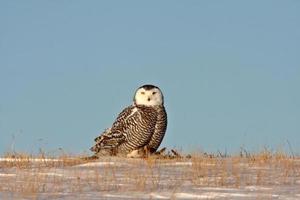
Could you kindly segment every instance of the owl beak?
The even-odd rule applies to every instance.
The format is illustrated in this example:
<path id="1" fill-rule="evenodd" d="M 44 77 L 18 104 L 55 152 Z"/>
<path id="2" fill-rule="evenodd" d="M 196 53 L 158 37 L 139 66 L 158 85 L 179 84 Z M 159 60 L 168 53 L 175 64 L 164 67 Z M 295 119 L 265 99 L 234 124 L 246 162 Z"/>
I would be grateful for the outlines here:
<path id="1" fill-rule="evenodd" d="M 151 100 L 149 96 L 147 100 L 150 101 Z"/>

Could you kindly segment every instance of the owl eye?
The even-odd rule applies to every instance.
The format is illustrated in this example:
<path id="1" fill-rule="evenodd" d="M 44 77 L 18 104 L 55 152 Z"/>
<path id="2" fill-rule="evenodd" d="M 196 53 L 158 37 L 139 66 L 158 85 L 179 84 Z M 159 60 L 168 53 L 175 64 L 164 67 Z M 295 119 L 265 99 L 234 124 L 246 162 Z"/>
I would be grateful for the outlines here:
<path id="1" fill-rule="evenodd" d="M 154 95 L 158 92 L 152 92 L 152 95 Z"/>
<path id="2" fill-rule="evenodd" d="M 144 93 L 146 92 L 141 92 L 142 95 L 146 94 Z"/>

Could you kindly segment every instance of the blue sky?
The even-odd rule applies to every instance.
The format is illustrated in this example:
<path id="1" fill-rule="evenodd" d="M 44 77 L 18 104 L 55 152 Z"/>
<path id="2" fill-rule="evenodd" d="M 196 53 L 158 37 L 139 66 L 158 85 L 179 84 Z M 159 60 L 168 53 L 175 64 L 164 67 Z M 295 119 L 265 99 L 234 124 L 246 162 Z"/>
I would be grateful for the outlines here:
<path id="1" fill-rule="evenodd" d="M 256 151 L 265 147 L 289 151 L 288 140 L 294 152 L 300 153 L 300 55 L 300 1 L 294 1 L 148 1 L 7 1 L 0 1 L 0 154 L 13 149 L 32 153 L 41 148 L 52 153 L 61 148 L 70 153 L 86 152 L 93 144 L 93 140 L 101 131 L 110 126 L 117 115 L 123 108 L 131 103 L 135 89 L 146 83 L 156 84 L 163 90 L 169 118 L 169 125 L 162 146 L 181 148 L 187 151 L 198 149 L 210 152 L 222 151 L 237 152 L 241 146 L 251 151 Z"/>

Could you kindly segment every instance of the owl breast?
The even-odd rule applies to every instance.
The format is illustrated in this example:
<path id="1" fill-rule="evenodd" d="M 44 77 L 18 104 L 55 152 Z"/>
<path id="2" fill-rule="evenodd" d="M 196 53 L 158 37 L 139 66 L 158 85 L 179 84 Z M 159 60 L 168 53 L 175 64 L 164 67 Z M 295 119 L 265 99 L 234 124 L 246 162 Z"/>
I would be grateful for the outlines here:
<path id="1" fill-rule="evenodd" d="M 136 106 L 136 112 L 135 112 L 126 120 L 124 120 L 125 124 L 123 126 L 127 128 L 121 128 L 121 130 L 114 130 L 112 129 L 113 132 L 118 131 L 122 131 L 125 136 L 125 141 L 127 141 L 123 143 L 118 146 L 118 152 L 121 153 L 128 153 L 132 151 L 133 150 L 141 148 L 145 145 L 145 141 L 150 141 L 155 131 L 156 123 L 157 123 L 158 115 L 157 111 L 153 107 L 141 106 Z"/>

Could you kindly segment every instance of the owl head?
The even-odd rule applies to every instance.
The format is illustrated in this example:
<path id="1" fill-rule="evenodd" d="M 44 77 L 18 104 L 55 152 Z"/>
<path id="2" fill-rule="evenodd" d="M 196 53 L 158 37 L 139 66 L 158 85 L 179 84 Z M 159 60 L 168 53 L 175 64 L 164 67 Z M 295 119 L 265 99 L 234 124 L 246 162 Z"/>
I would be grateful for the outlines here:
<path id="1" fill-rule="evenodd" d="M 155 106 L 163 105 L 164 103 L 164 99 L 163 95 L 161 91 L 157 86 L 151 85 L 143 85 L 136 90 L 134 97 L 134 102 L 136 105 Z"/>

